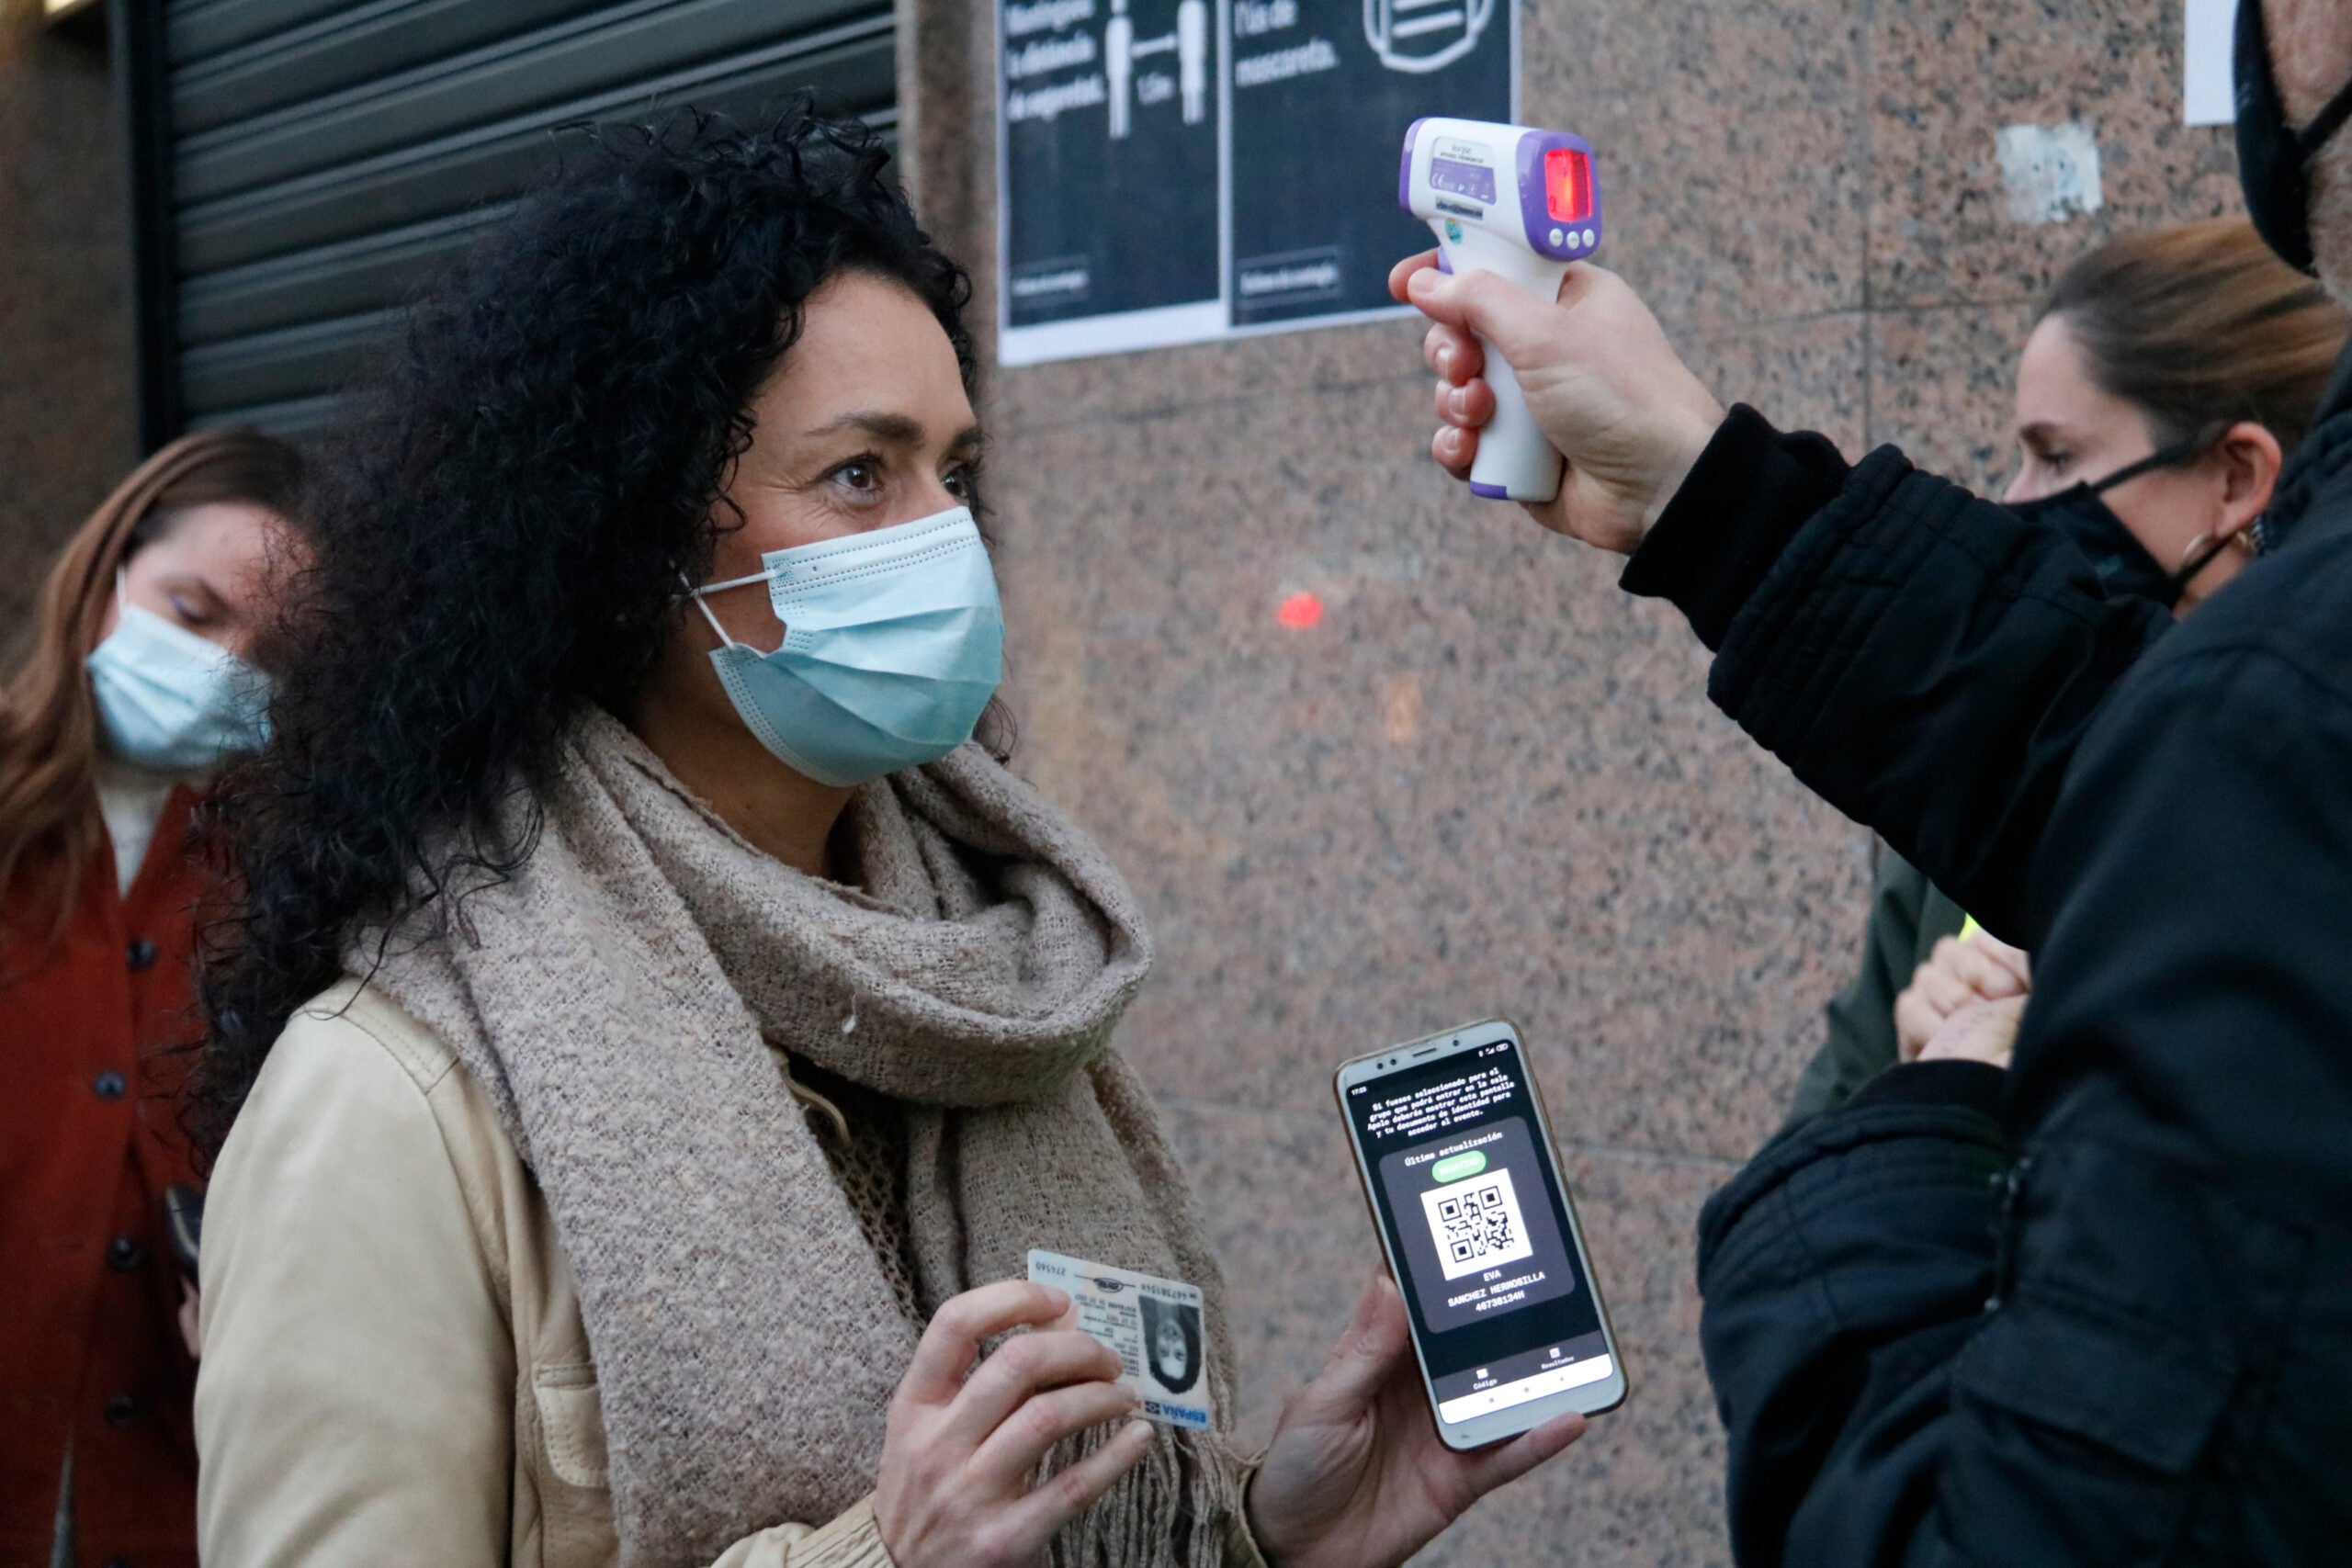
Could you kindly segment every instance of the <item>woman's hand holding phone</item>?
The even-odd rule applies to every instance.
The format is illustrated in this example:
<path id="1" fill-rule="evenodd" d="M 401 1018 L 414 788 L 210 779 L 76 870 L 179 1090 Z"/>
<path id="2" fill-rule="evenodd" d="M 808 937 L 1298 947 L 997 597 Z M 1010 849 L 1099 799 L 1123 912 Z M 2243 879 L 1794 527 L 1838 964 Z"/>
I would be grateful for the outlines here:
<path id="1" fill-rule="evenodd" d="M 1136 1411 L 1136 1396 L 1116 1382 L 1120 1364 L 1114 1353 L 1075 1327 L 1071 1300 L 1061 1291 L 1023 1281 L 1001 1281 L 964 1292 L 944 1303 L 926 1329 L 888 1412 L 874 1510 L 880 1534 L 896 1568 L 1012 1568 L 1036 1560 L 1059 1528 L 1093 1503 L 1151 1448 L 1153 1429 L 1140 1419 L 1120 1428 L 1086 1458 L 1032 1488 L 1029 1482 L 1050 1448 L 1068 1437 Z M 1038 1331 L 1015 1337 L 981 1359 L 985 1341 L 1023 1325 Z"/>
<path id="2" fill-rule="evenodd" d="M 1584 1433 L 1582 1416 L 1561 1416 L 1505 1443 L 1473 1452 L 1456 1452 L 1441 1443 L 1408 1343 L 1408 1310 L 1385 1269 L 1367 1288 L 1318 1378 L 1291 1398 L 1249 1496 L 1250 1526 L 1263 1553 L 1278 1568 L 1377 1568 L 1403 1562 L 1483 1496 L 1564 1450 Z"/>

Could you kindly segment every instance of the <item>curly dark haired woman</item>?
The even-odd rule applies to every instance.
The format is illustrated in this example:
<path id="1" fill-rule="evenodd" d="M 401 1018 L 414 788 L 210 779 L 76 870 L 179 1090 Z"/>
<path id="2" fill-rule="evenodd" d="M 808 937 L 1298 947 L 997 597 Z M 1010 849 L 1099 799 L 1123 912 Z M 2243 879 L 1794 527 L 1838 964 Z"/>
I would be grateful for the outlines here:
<path id="1" fill-rule="evenodd" d="M 1243 1465 L 1218 1429 L 1155 1433 L 1060 1293 L 1020 1279 L 1033 1246 L 1205 1285 L 1207 1387 L 1221 1422 L 1236 1403 L 1216 1278 L 1151 1107 L 1109 1041 L 1150 959 L 1133 898 L 1096 847 L 969 738 L 1000 674 L 996 586 L 971 513 L 978 455 L 961 273 L 925 241 L 863 130 L 798 115 L 752 133 L 695 118 L 597 142 L 427 303 L 323 518 L 300 655 L 281 682 L 275 739 L 236 797 L 249 919 L 211 976 L 210 1111 L 229 1133 L 211 1190 L 198 1423 L 206 1556 L 216 1562 L 984 1564 L 1399 1562 L 1486 1492 L 1566 1444 L 1575 1418 L 1477 1456 L 1440 1449 L 1405 1356 L 1403 1306 L 1384 1279 L 1368 1291 L 1324 1376 L 1294 1399 L 1265 1461 Z"/>

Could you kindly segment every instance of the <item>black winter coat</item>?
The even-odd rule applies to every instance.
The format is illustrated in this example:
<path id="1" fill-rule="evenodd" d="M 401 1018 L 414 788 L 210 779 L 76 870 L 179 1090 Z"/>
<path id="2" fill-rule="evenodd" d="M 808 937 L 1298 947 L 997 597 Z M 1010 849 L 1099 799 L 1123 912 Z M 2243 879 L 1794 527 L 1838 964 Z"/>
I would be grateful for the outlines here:
<path id="1" fill-rule="evenodd" d="M 1953 1061 L 1900 1067 L 1761 1156 L 1708 1204 L 1701 1224 L 1702 1343 L 1729 1438 L 1733 1551 L 1744 1566 L 2352 1563 L 2352 412 L 2338 400 L 2288 469 L 2266 526 L 2275 546 L 2184 624 L 2143 600 L 2108 598 L 2070 543 L 1879 450 L 1850 470 L 1819 437 L 1785 437 L 1737 410 L 1625 573 L 1627 588 L 1673 598 L 1714 649 L 1713 698 L 1812 788 L 1879 832 L 1995 932 L 2034 952 L 2037 979 L 2010 1072 Z"/>

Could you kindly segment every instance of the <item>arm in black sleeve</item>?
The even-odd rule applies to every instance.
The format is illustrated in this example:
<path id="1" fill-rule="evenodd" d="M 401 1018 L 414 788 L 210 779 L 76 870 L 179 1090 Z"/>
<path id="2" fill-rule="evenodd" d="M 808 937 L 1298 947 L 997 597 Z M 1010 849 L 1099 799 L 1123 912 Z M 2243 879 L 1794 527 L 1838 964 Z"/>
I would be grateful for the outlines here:
<path id="1" fill-rule="evenodd" d="M 1708 1207 L 1702 1232 L 1702 1345 L 1729 1433 L 1734 1550 L 1740 1563 L 2247 1565 L 2331 1562 L 2352 1534 L 2352 634 L 2327 628 L 2343 649 L 2317 660 L 2219 648 L 2205 637 L 2327 614 L 2236 599 L 2251 582 L 2215 601 L 2146 667 L 2085 742 L 2032 882 L 2052 908 L 2001 1122 L 2019 1156 L 1998 1188 L 1998 1132 L 1964 1082 L 1906 1066 L 1760 1157 Z"/>
<path id="2" fill-rule="evenodd" d="M 1634 593 L 1668 599 L 1685 613 L 1702 641 L 1712 651 L 1719 649 L 1729 626 L 1786 547 L 1811 517 L 1838 498 L 1851 471 L 1832 443 L 1814 433 L 1781 434 L 1747 404 L 1735 405 L 1621 576 L 1621 586 Z"/>
<path id="3" fill-rule="evenodd" d="M 2076 743 L 2110 688 L 2170 623 L 2162 606 L 2132 596 L 2106 597 L 2089 563 L 2064 535 L 1912 468 L 1894 448 L 1882 448 L 1849 471 L 1819 436 L 1781 434 L 1744 408 L 1729 417 L 1623 576 L 1628 591 L 1671 599 L 1717 655 L 1709 687 L 1714 701 L 1824 798 L 1872 829 L 1996 934 L 2032 945 L 2018 906 L 2022 877 Z"/>
<path id="4" fill-rule="evenodd" d="M 1770 1147 L 1707 1204 L 1701 1224 L 1699 1274 L 1703 1299 L 1702 1347 L 1730 1444 L 1727 1494 L 1735 1561 L 1746 1568 L 1789 1563 L 1879 1561 L 1871 1556 L 1812 1558 L 1786 1551 L 1792 1518 L 1822 1488 L 1821 1473 L 1864 1420 L 1874 1433 L 1931 1434 L 1942 1410 L 1940 1370 L 1981 1317 L 1994 1273 L 1993 1224 L 2009 1160 L 1997 1112 L 2002 1070 L 1983 1064 L 1952 1061 L 1898 1066 L 1880 1076 L 1851 1100 Z M 1838 1499 L 1850 1514 L 1903 1508 L 1907 1469 Z M 1884 1267 L 1894 1237 L 1902 1237 L 1901 1269 Z"/>

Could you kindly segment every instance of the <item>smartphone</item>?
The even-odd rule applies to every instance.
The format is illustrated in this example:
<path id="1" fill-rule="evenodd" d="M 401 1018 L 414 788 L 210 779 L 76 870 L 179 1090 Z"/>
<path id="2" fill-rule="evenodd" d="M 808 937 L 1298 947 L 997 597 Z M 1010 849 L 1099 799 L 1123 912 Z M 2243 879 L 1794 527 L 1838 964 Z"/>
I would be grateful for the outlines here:
<path id="1" fill-rule="evenodd" d="M 174 1263 L 192 1284 L 198 1279 L 198 1260 L 204 1199 L 202 1191 L 181 1183 L 168 1184 L 164 1194 L 164 1237 Z"/>
<path id="2" fill-rule="evenodd" d="M 1462 1451 L 1510 1438 L 1569 1410 L 1591 1416 L 1620 1405 L 1628 1385 L 1517 1029 L 1498 1019 L 1466 1026 L 1348 1061 L 1337 1071 L 1336 1090 L 1376 1228 L 1408 1309 L 1411 1337 L 1441 1439 Z"/>

